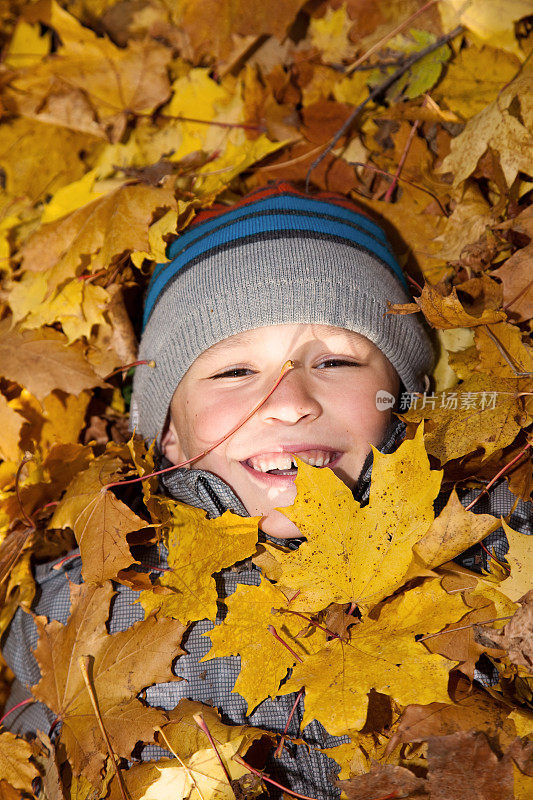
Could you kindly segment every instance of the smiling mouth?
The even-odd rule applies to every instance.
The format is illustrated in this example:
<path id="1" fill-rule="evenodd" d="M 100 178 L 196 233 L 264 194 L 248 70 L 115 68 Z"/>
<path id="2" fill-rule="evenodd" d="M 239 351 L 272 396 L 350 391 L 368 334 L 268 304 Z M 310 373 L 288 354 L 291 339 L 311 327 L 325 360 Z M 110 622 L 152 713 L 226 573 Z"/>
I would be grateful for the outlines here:
<path id="1" fill-rule="evenodd" d="M 270 476 L 289 477 L 295 477 L 298 471 L 296 463 L 292 454 L 288 453 L 269 453 L 258 456 L 252 457 L 241 463 L 249 469 L 256 473 Z M 299 459 L 312 466 L 319 468 L 323 468 L 337 462 L 340 458 L 342 454 L 338 452 L 318 450 L 309 450 L 295 454 Z"/>

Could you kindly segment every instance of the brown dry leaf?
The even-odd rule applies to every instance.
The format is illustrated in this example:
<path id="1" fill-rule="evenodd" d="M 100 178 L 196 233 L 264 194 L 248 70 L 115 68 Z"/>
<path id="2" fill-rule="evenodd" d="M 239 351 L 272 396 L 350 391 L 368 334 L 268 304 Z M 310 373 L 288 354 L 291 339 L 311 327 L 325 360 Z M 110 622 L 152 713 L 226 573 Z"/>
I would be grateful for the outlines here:
<path id="1" fill-rule="evenodd" d="M 51 708 L 62 721 L 61 740 L 74 771 L 82 773 L 97 787 L 101 781 L 100 772 L 105 760 L 105 748 L 78 662 L 80 657 L 90 656 L 89 674 L 103 722 L 115 753 L 128 758 L 137 741 L 152 741 L 154 727 L 166 722 L 164 712 L 142 705 L 136 695 L 149 684 L 177 680 L 171 670 L 172 659 L 185 652 L 179 647 L 185 628 L 173 620 L 148 618 L 119 633 L 107 635 L 105 623 L 109 614 L 109 604 L 114 593 L 110 581 L 98 587 L 71 584 L 71 613 L 66 626 L 54 620 L 48 623 L 44 617 L 36 617 L 39 640 L 35 653 L 42 675 L 38 684 L 32 688 L 33 695 Z"/>
<path id="2" fill-rule="evenodd" d="M 434 568 L 454 558 L 495 530 L 500 526 L 500 520 L 488 514 L 477 514 L 465 510 L 454 488 L 444 508 L 432 523 L 424 537 L 413 546 L 413 551 L 428 569 Z"/>
<path id="3" fill-rule="evenodd" d="M 473 729 L 485 732 L 492 739 L 497 738 L 503 751 L 515 737 L 513 722 L 506 721 L 510 708 L 481 690 L 469 686 L 469 694 L 459 699 L 453 704 L 433 703 L 424 706 L 416 704 L 408 706 L 403 713 L 387 747 L 387 752 L 391 752 L 401 743 L 425 741 L 431 737 L 442 736 Z"/>
<path id="4" fill-rule="evenodd" d="M 2 376 L 25 387 L 41 401 L 56 388 L 71 394 L 77 394 L 86 389 L 106 385 L 97 375 L 85 359 L 83 347 L 78 343 L 67 347 L 66 337 L 59 332 L 49 328 L 38 331 L 21 331 L 11 328 L 10 319 L 5 319 L 0 324 L 0 368 Z"/>
<path id="5" fill-rule="evenodd" d="M 503 656 L 502 647 L 497 644 L 492 644 L 476 635 L 478 625 L 489 620 L 493 620 L 498 616 L 494 604 L 486 602 L 482 607 L 471 611 L 458 621 L 446 626 L 441 635 L 428 639 L 424 642 L 430 651 L 458 661 L 458 669 L 473 681 L 476 664 L 480 657 L 484 653 L 497 658 Z M 481 630 L 485 626 L 480 626 Z"/>
<path id="6" fill-rule="evenodd" d="M 516 611 L 512 619 L 500 630 L 484 627 L 481 634 L 493 641 L 496 647 L 500 647 L 506 650 L 510 661 L 517 665 L 525 667 L 527 671 L 533 674 L 533 590 L 531 590 L 520 600 L 521 608 Z"/>
<path id="7" fill-rule="evenodd" d="M 436 393 L 428 398 L 416 399 L 402 418 L 409 422 L 419 423 L 422 418 L 435 422 L 428 427 L 424 440 L 427 452 L 440 460 L 440 464 L 467 455 L 478 448 L 483 448 L 485 458 L 513 443 L 521 428 L 530 424 L 533 418 L 526 405 L 526 411 L 518 393 L 527 391 L 528 383 L 524 379 L 498 378 L 476 372 L 450 391 Z"/>
<path id="8" fill-rule="evenodd" d="M 6 781 L 14 787 L 33 794 L 32 785 L 33 778 L 38 777 L 39 773 L 34 763 L 29 760 L 32 755 L 31 746 L 23 739 L 8 731 L 0 733 L 0 779 Z"/>
<path id="9" fill-rule="evenodd" d="M 505 306 L 509 308 L 509 313 L 512 318 L 516 318 L 520 321 L 527 321 L 533 314 L 533 281 L 531 275 L 531 266 L 533 258 L 533 210 L 528 207 L 506 226 L 516 232 L 527 236 L 530 240 L 526 246 L 518 250 L 497 269 L 491 272 L 492 276 L 501 279 L 503 286 L 503 294 Z"/>
<path id="10" fill-rule="evenodd" d="M 106 485 L 116 479 L 123 464 L 120 459 L 109 454 L 104 454 L 92 462 L 88 468 L 76 476 L 69 486 L 65 495 L 56 509 L 50 523 L 51 528 L 72 527 L 79 546 L 83 564 L 82 574 L 86 583 L 101 582 L 116 576 L 120 570 L 129 567 L 134 561 L 127 542 L 127 534 L 146 528 L 149 524 L 137 515 L 113 494 L 112 490 L 105 489 Z"/>
<path id="11" fill-rule="evenodd" d="M 54 0 L 41 0 L 26 11 L 26 16 L 29 21 L 42 23 L 54 29 L 62 41 L 56 52 L 42 60 L 40 64 L 21 69 L 10 83 L 9 100 L 21 115 L 81 131 L 116 142 L 123 136 L 129 114 L 149 113 L 168 98 L 170 89 L 166 68 L 171 58 L 171 51 L 153 40 L 137 41 L 133 40 L 124 48 L 118 48 L 106 37 L 99 37 L 58 5 Z"/>
<path id="12" fill-rule="evenodd" d="M 499 800 L 513 800 L 513 773 L 510 759 L 499 759 L 492 749 L 485 734 L 480 732 L 466 732 L 462 731 L 453 734 L 430 738 L 428 742 L 428 778 L 431 800 L 448 800 L 459 797 L 463 800 Z"/>
<path id="13" fill-rule="evenodd" d="M 48 271 L 48 288 L 50 292 L 64 282 L 78 275 L 90 263 L 91 272 L 106 269 L 120 256 L 126 255 L 134 251 L 151 252 L 149 229 L 154 213 L 159 209 L 177 209 L 177 204 L 172 190 L 168 188 L 125 184 L 65 216 L 40 227 L 25 243 L 21 251 L 23 269 L 33 272 Z"/>
<path id="14" fill-rule="evenodd" d="M 425 283 L 420 296 L 413 299 L 415 303 L 403 304 L 391 304 L 388 313 L 412 314 L 421 310 L 428 323 L 434 328 L 445 329 L 460 327 L 467 328 L 490 323 L 495 323 L 506 319 L 505 311 L 499 311 L 488 308 L 484 308 L 479 316 L 471 314 L 464 308 L 457 295 L 457 291 L 454 286 L 450 294 L 443 294 L 438 290 L 447 291 L 444 286 L 435 286 Z"/>
<path id="15" fill-rule="evenodd" d="M 385 765 L 375 762 L 372 766 L 370 772 L 364 775 L 358 775 L 346 780 L 336 782 L 337 786 L 345 793 L 349 800 L 369 800 L 369 798 L 387 797 L 400 798 L 410 798 L 422 800 L 429 798 L 428 789 L 426 780 L 417 776 L 410 770 L 400 766 Z"/>
<path id="16" fill-rule="evenodd" d="M 273 34 L 280 42 L 284 37 L 287 29 L 304 3 L 304 0 L 280 0 L 276 3 L 275 10 L 260 2 L 243 2 L 243 0 L 183 0 L 178 9 L 173 9 L 173 15 L 179 28 L 184 30 L 190 41 L 196 62 L 202 61 L 206 56 L 217 61 L 224 61 L 230 56 L 237 35 L 258 36 Z M 212 25 L 214 20 L 218 21 L 216 25 Z"/>

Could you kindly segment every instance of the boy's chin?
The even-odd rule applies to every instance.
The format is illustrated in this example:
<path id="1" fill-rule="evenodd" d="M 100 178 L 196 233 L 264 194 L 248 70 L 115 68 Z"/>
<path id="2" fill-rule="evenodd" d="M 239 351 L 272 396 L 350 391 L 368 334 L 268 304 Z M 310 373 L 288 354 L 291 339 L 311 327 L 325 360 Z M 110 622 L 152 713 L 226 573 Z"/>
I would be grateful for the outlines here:
<path id="1" fill-rule="evenodd" d="M 277 510 L 272 510 L 260 519 L 259 527 L 264 533 L 276 538 L 285 539 L 298 538 L 303 536 L 294 523 Z"/>

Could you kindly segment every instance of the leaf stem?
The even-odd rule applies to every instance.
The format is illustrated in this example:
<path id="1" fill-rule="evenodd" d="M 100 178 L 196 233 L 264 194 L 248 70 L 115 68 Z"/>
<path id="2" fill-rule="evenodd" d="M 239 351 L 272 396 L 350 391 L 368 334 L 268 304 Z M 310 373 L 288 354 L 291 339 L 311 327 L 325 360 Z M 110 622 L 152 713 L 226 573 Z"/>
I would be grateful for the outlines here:
<path id="1" fill-rule="evenodd" d="M 150 367 L 155 369 L 156 363 L 153 359 L 151 360 L 140 360 L 129 363 L 122 366 L 114 370 L 104 377 L 104 381 L 108 381 L 110 378 L 119 373 L 123 373 L 133 367 L 144 365 L 150 366 Z"/>
<path id="2" fill-rule="evenodd" d="M 18 703 L 5 713 L 0 719 L 0 727 L 4 722 L 4 720 L 12 713 L 18 709 L 28 704 L 36 702 L 35 698 L 32 697 L 24 700 Z"/>
<path id="3" fill-rule="evenodd" d="M 201 730 L 202 730 L 207 737 L 215 753 L 229 785 L 233 791 L 232 779 L 227 768 L 222 759 L 207 725 L 201 713 L 193 714 L 193 719 Z"/>
<path id="4" fill-rule="evenodd" d="M 120 770 L 118 766 L 116 757 L 113 750 L 102 720 L 93 688 L 89 677 L 88 670 L 89 656 L 79 656 L 78 662 L 89 696 L 97 721 L 100 731 L 104 739 L 110 759 L 111 759 L 118 782 L 122 799 L 128 800 L 126 790 Z"/>
<path id="5" fill-rule="evenodd" d="M 277 641 L 279 641 L 295 658 L 301 663 L 303 663 L 303 659 L 281 638 L 277 632 L 275 627 L 273 625 L 269 625 L 268 628 L 269 633 L 271 633 Z"/>
<path id="6" fill-rule="evenodd" d="M 280 608 L 275 610 L 281 613 L 288 613 L 299 617 L 306 621 L 313 626 L 321 630 L 333 638 L 337 638 L 342 640 L 342 637 L 338 634 L 323 626 L 311 618 L 299 612 L 291 610 L 287 608 Z"/>
<path id="7" fill-rule="evenodd" d="M 302 794 L 293 791 L 271 779 L 258 770 L 251 766 L 239 756 L 235 754 L 232 759 L 237 761 L 263 780 L 277 787 L 288 794 L 301 800 L 316 800 L 316 798 L 312 798 Z"/>
<path id="8" fill-rule="evenodd" d="M 476 625 L 483 625 L 492 623 L 498 621 L 508 620 L 512 619 L 512 615 L 497 618 L 493 618 L 485 621 L 473 623 L 471 624 L 455 628 L 441 631 L 427 635 L 417 640 L 418 642 L 422 642 L 428 639 L 445 634 L 448 634 L 474 627 Z"/>
<path id="9" fill-rule="evenodd" d="M 449 213 L 442 204 L 436 195 L 428 189 L 402 176 L 398 175 L 397 180 L 405 183 L 429 195 L 438 205 L 444 216 L 449 217 Z M 371 164 L 366 164 L 363 162 L 351 161 L 349 162 L 352 166 L 365 168 L 394 180 L 394 176 L 392 174 L 385 170 L 378 168 Z M 356 192 L 361 195 L 361 192 Z"/>
<path id="10" fill-rule="evenodd" d="M 244 425 L 259 409 L 268 399 L 277 387 L 287 372 L 294 368 L 294 361 L 288 360 L 283 366 L 279 376 L 272 388 L 237 425 L 203 452 L 191 458 L 179 463 L 137 478 L 113 482 L 105 485 L 104 489 L 109 489 L 116 486 L 122 486 L 135 483 L 146 480 L 152 477 L 172 471 L 194 462 L 205 456 L 225 441 Z"/>
<path id="11" fill-rule="evenodd" d="M 376 43 L 369 48 L 366 52 L 347 68 L 344 75 L 349 75 L 353 72 L 368 58 L 375 52 L 376 52 L 388 41 L 400 32 L 420 15 L 437 2 L 437 0 L 430 0 L 425 5 L 420 8 L 398 25 L 391 31 L 384 36 Z"/>
<path id="12" fill-rule="evenodd" d="M 285 736 L 286 735 L 291 721 L 300 700 L 304 692 L 303 686 L 298 693 L 286 723 L 283 734 L 277 747 L 274 753 L 274 758 L 279 758 L 284 748 Z"/>
<path id="13" fill-rule="evenodd" d="M 480 493 L 465 509 L 465 511 L 470 510 L 475 503 L 480 499 L 483 494 L 488 493 L 488 489 L 517 461 L 525 454 L 527 450 L 533 446 L 533 442 L 528 442 L 526 446 L 507 464 L 497 473 Z"/>
<path id="14" fill-rule="evenodd" d="M 35 530 L 35 524 L 31 518 L 27 514 L 23 506 L 21 497 L 19 484 L 21 471 L 25 464 L 29 462 L 33 459 L 33 455 L 26 455 L 22 460 L 18 466 L 15 478 L 15 488 L 17 499 L 23 520 L 31 530 Z"/>

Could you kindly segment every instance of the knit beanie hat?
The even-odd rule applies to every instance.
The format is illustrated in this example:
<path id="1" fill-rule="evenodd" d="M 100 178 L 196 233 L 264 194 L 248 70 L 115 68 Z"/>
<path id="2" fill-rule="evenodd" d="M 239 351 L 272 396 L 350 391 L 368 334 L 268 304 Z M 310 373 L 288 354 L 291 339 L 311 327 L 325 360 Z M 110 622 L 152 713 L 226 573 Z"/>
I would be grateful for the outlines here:
<path id="1" fill-rule="evenodd" d="M 388 301 L 401 304 L 412 300 L 405 277 L 381 228 L 345 196 L 328 193 L 306 194 L 283 180 L 248 194 L 231 207 L 217 206 L 198 214 L 191 226 L 168 247 L 169 262 L 157 265 L 146 294 L 139 360 L 155 361 L 155 366 L 137 366 L 133 386 L 130 425 L 148 441 L 160 438 L 174 391 L 194 360 L 212 345 L 235 334 L 265 326 L 293 323 L 327 324 L 360 333 L 373 342 L 393 364 L 407 392 L 423 391 L 423 375 L 431 370 L 434 360 L 431 342 L 417 316 L 386 314 Z"/>

